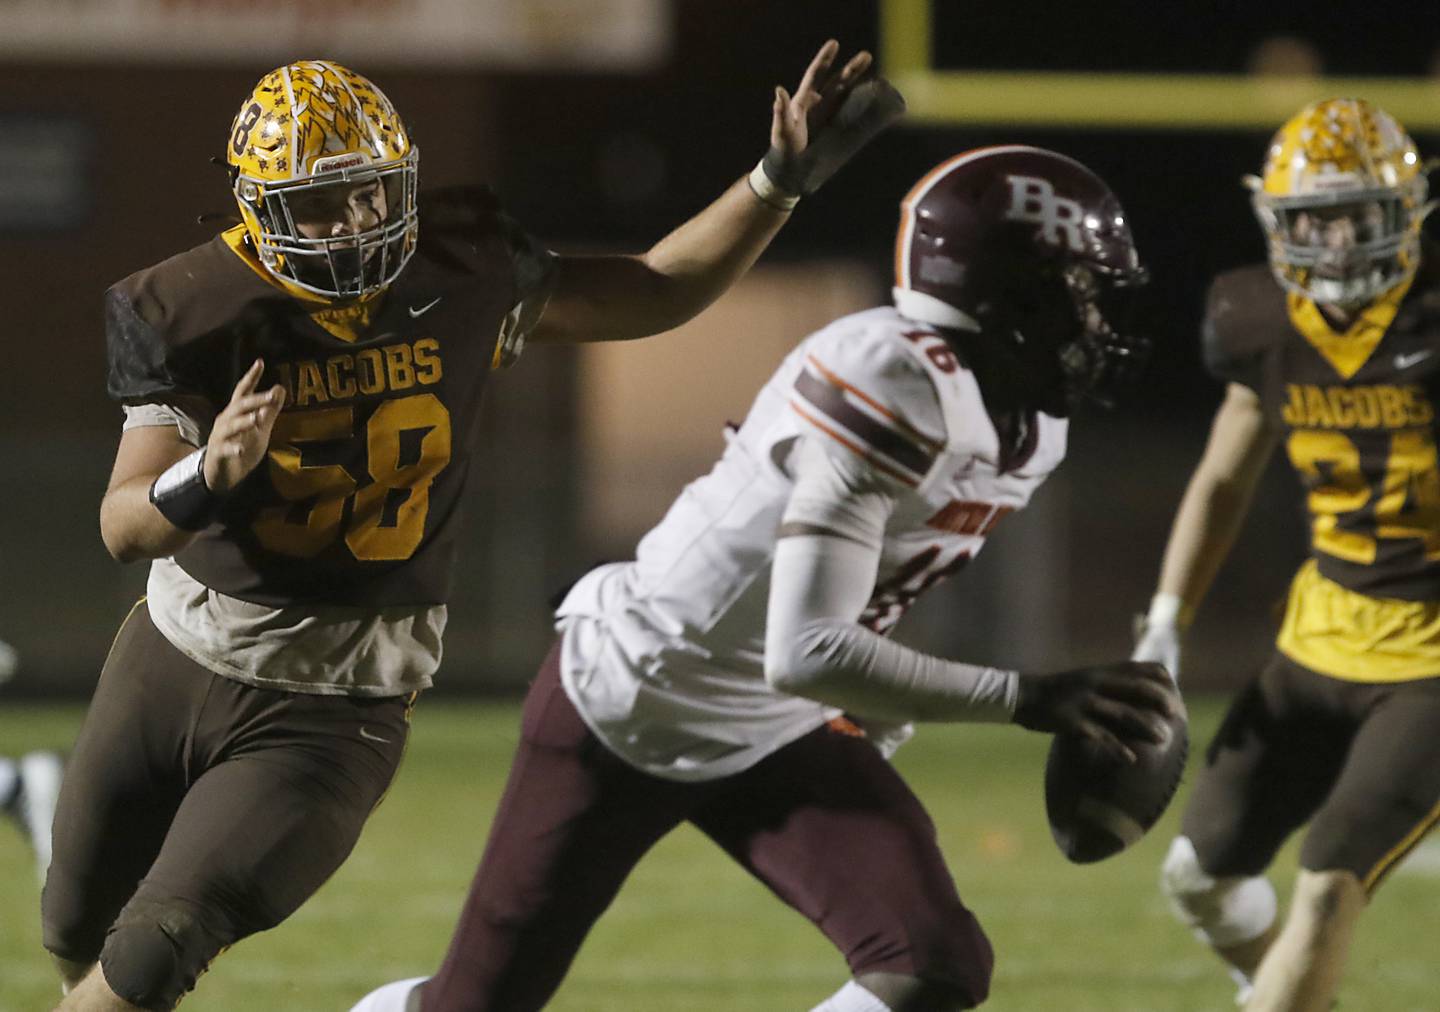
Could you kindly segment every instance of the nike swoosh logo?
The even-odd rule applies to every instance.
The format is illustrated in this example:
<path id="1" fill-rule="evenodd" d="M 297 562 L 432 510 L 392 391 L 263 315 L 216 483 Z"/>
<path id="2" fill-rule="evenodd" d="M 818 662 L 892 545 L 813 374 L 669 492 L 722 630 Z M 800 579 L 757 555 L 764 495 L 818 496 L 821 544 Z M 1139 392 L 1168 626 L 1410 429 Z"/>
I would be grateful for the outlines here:
<path id="1" fill-rule="evenodd" d="M 375 735 L 369 732 L 368 729 L 362 726 L 358 732 L 362 738 L 380 743 L 389 744 L 390 739 Z"/>
<path id="2" fill-rule="evenodd" d="M 412 307 L 408 307 L 408 312 L 411 318 L 417 318 L 421 316 L 440 302 L 443 297 L 438 297 L 420 308 Z"/>
<path id="3" fill-rule="evenodd" d="M 1405 370 L 1429 357 L 1434 353 L 1433 349 L 1423 349 L 1418 351 L 1406 354 L 1397 354 L 1394 359 L 1394 364 L 1397 369 L 1401 370 Z"/>

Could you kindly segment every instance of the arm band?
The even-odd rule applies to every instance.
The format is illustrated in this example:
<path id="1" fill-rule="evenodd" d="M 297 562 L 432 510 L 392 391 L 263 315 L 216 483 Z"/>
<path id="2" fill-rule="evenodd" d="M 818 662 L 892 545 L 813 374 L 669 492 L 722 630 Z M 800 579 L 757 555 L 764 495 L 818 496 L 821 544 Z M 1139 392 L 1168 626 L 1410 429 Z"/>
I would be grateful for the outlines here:
<path id="1" fill-rule="evenodd" d="M 774 182 L 766 172 L 763 159 L 751 172 L 748 177 L 748 182 L 752 191 L 761 202 L 779 211 L 790 212 L 798 203 L 801 196 L 787 192 Z"/>
<path id="2" fill-rule="evenodd" d="M 1152 598 L 1149 610 L 1145 618 L 1146 624 L 1150 626 L 1168 625 L 1184 630 L 1191 624 L 1194 614 L 1194 609 L 1186 605 L 1178 595 L 1166 593 L 1156 593 Z"/>
<path id="3" fill-rule="evenodd" d="M 221 498 L 209 489 L 204 477 L 205 448 L 200 448 L 178 461 L 157 477 L 149 491 L 149 500 L 168 521 L 180 530 L 199 531 L 208 526 L 218 515 Z"/>

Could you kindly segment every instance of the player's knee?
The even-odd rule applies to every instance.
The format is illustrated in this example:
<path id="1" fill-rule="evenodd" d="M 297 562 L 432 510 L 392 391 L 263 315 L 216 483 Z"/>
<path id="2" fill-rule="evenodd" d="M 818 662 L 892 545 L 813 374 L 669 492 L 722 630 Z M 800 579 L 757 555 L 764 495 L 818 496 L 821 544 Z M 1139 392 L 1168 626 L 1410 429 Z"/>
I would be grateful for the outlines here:
<path id="1" fill-rule="evenodd" d="M 1215 947 L 1224 948 L 1252 940 L 1262 935 L 1273 923 L 1277 909 L 1276 894 L 1268 880 L 1260 876 L 1211 876 L 1203 870 L 1191 841 L 1186 836 L 1177 836 L 1172 844 L 1161 868 L 1161 887 L 1176 917 Z"/>
<path id="2" fill-rule="evenodd" d="M 79 894 L 62 886 L 60 877 L 52 874 L 42 893 L 42 944 L 57 960 L 69 964 L 88 967 L 96 962 L 104 942 L 107 924 L 96 924 L 96 918 L 89 916 Z"/>
<path id="3" fill-rule="evenodd" d="M 979 1006 L 989 994 L 994 964 L 993 947 L 978 922 L 968 910 L 963 910 L 963 916 L 958 923 L 951 923 L 945 942 L 932 947 L 932 957 L 922 962 L 917 977 L 925 988 L 931 1004 L 917 1003 L 914 1008 L 964 1009 Z"/>
<path id="4" fill-rule="evenodd" d="M 143 1009 L 166 1010 L 173 1008 L 223 947 L 231 941 L 230 933 L 192 905 L 181 901 L 158 901 L 128 906 L 107 935 L 100 961 L 105 978 L 114 994 Z"/>

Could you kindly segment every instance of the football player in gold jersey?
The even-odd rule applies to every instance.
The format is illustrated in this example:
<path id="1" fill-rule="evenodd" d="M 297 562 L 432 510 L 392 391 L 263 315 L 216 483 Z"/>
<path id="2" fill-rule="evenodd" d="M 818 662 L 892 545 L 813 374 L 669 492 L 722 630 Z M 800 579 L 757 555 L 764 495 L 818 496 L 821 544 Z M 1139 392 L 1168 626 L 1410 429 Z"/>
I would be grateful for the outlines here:
<path id="1" fill-rule="evenodd" d="M 372 82 L 330 61 L 302 60 L 269 73 L 243 102 L 225 141 L 241 225 L 114 285 L 106 295 L 109 389 L 127 414 L 100 520 L 105 545 L 119 561 L 149 560 L 148 596 L 123 623 L 99 682 L 58 801 L 55 857 L 43 897 L 44 943 L 59 961 L 68 992 L 61 1010 L 171 1009 L 219 951 L 293 913 L 343 861 L 399 765 L 411 704 L 438 665 L 462 490 L 476 439 L 480 395 L 490 369 L 513 362 L 525 343 L 632 339 L 669 329 L 696 315 L 748 269 L 796 205 L 904 107 L 894 89 L 867 75 L 868 53 L 842 63 L 833 40 L 817 53 L 794 96 L 777 87 L 765 159 L 697 215 L 639 256 L 558 257 L 536 242 L 482 189 L 420 193 L 417 151 L 392 104 Z"/>
<path id="2" fill-rule="evenodd" d="M 1228 384 L 1205 450 L 1179 507 L 1135 658 L 1164 662 L 1178 678 L 1181 637 L 1240 528 L 1262 469 L 1281 444 L 1305 489 L 1311 531 L 1309 557 L 1295 575 L 1271 662 L 1234 700 L 1210 749 L 1163 867 L 1162 884 L 1178 916 L 1230 964 L 1248 1010 L 1329 1010 L 1358 916 L 1384 877 L 1440 819 L 1440 481 L 1435 436 L 1440 383 L 1440 258 L 1422 252 L 1421 224 L 1430 207 L 1421 161 L 1413 141 L 1392 117 L 1364 100 L 1343 98 L 1310 104 L 1279 129 L 1268 151 L 1262 176 L 1250 178 L 1254 208 L 1268 241 L 1269 262 L 1218 276 L 1209 295 L 1203 338 L 1206 366 Z M 1287 836 L 1308 822 L 1291 907 L 1283 921 L 1265 871 Z"/>

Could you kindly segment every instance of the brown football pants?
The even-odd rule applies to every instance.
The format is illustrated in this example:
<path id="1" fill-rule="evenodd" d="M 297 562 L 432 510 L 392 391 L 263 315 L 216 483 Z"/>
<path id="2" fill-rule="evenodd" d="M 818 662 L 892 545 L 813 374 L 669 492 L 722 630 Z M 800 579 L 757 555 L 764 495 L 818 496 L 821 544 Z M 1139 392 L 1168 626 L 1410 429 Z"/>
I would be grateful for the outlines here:
<path id="1" fill-rule="evenodd" d="M 54 858 L 42 897 L 44 945 L 57 956 L 81 963 L 100 961 L 108 983 L 121 997 L 142 1008 L 171 1008 L 224 946 L 281 922 L 321 886 L 346 858 L 398 767 L 408 732 L 408 697 L 368 699 L 281 692 L 253 687 L 215 675 L 176 650 L 154 626 L 143 603 L 128 616 L 107 659 L 68 767 L 54 823 Z"/>
<path id="2" fill-rule="evenodd" d="M 1312 871 L 1350 870 L 1370 892 L 1440 819 L 1440 677 L 1396 683 L 1359 683 L 1323 676 L 1277 653 L 1261 675 L 1235 698 L 1215 736 L 1182 818 L 1182 832 L 1193 842 L 1203 870 L 1212 875 L 1255 875 L 1266 869 L 1290 833 L 1310 822 L 1300 855 L 1301 866 Z"/>

